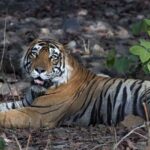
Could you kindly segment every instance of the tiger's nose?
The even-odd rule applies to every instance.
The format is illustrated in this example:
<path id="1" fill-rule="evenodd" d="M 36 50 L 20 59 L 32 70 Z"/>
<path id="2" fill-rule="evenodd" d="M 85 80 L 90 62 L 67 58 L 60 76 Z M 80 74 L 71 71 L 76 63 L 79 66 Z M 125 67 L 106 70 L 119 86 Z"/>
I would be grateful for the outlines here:
<path id="1" fill-rule="evenodd" d="M 39 73 L 41 73 L 45 72 L 45 68 L 44 70 L 42 67 L 38 67 L 34 69 Z"/>

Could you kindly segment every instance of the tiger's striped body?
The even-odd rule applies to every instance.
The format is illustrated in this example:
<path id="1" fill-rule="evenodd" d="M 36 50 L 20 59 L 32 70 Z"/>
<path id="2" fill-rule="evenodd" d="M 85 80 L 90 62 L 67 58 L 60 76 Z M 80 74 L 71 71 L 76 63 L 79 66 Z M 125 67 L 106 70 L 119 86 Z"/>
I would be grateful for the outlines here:
<path id="1" fill-rule="evenodd" d="M 76 99 L 75 102 L 79 109 L 76 113 L 73 113 L 73 115 L 69 116 L 69 120 L 68 122 L 69 124 L 73 123 L 75 124 L 82 125 L 80 124 L 86 125 L 102 123 L 108 125 L 115 125 L 124 119 L 124 117 L 130 114 L 138 115 L 144 118 L 145 118 L 145 115 L 142 104 L 144 102 L 149 103 L 150 95 L 150 82 L 148 81 L 135 80 L 131 79 L 109 78 L 94 77 L 94 78 L 89 81 L 85 87 L 84 86 L 80 92 L 83 92 L 76 98 L 76 94 L 73 99 Z M 70 112 L 71 110 L 73 108 L 70 108 Z"/>
<path id="2" fill-rule="evenodd" d="M 72 55 L 67 53 L 63 45 L 52 40 L 36 40 L 31 44 L 29 49 L 24 57 L 23 65 L 26 71 L 32 79 L 32 85 L 27 94 L 25 102 L 29 101 L 25 107 L 22 105 L 16 109 L 7 110 L 2 108 L 5 104 L 0 105 L 0 125 L 6 127 L 20 127 L 18 128 L 34 127 L 49 126 L 50 128 L 55 127 L 62 124 L 69 124 L 86 125 L 102 123 L 109 125 L 115 125 L 119 122 L 124 119 L 125 116 L 132 114 L 140 116 L 145 118 L 145 115 L 142 104 L 144 101 L 147 105 L 148 109 L 150 108 L 149 101 L 150 103 L 150 81 L 144 81 L 131 79 L 127 79 L 113 78 L 102 76 L 97 76 L 89 71 L 81 65 L 74 59 Z"/>

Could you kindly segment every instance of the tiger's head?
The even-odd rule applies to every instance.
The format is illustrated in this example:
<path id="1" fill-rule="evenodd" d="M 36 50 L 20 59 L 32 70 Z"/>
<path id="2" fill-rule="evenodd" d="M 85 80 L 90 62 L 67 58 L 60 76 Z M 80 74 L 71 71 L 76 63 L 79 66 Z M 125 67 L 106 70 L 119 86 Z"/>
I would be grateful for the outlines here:
<path id="1" fill-rule="evenodd" d="M 67 59 L 67 54 L 65 50 L 63 45 L 53 40 L 36 40 L 32 42 L 28 50 L 23 58 L 23 67 L 27 73 L 28 73 L 32 80 L 32 85 L 34 85 L 34 89 L 36 86 L 36 89 L 41 89 L 41 88 L 45 90 L 49 88 L 50 87 L 57 85 L 57 86 L 68 81 L 70 77 L 72 68 L 69 65 Z"/>

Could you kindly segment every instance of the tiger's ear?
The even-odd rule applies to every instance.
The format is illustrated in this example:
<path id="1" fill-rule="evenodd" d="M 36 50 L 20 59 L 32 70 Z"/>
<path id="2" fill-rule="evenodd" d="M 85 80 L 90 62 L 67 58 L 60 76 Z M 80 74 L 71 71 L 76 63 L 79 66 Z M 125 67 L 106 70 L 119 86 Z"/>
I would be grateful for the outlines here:
<path id="1" fill-rule="evenodd" d="M 30 50 L 34 45 L 40 41 L 42 40 L 36 38 L 32 40 L 28 45 L 28 50 Z"/>
<path id="2" fill-rule="evenodd" d="M 38 34 L 35 32 L 31 31 L 27 31 L 25 34 L 25 40 L 27 44 L 29 44 L 33 42 L 34 40 L 38 38 Z"/>

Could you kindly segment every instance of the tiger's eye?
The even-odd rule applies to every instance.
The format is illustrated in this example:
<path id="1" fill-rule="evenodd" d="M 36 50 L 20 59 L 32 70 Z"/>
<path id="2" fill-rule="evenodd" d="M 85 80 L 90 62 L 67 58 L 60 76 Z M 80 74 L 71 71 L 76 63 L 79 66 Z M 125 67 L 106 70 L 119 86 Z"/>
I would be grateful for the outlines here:
<path id="1" fill-rule="evenodd" d="M 35 58 L 39 55 L 38 54 L 34 52 L 33 52 L 29 54 L 30 59 Z"/>
<path id="2" fill-rule="evenodd" d="M 58 59 L 53 59 L 52 57 L 52 61 L 54 65 L 58 63 Z"/>

